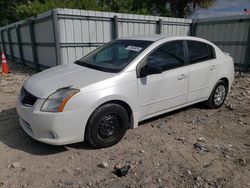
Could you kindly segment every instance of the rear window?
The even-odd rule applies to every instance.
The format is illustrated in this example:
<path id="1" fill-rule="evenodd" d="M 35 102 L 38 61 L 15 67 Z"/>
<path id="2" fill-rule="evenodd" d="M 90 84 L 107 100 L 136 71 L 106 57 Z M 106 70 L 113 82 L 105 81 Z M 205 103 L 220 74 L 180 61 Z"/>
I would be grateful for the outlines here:
<path id="1" fill-rule="evenodd" d="M 187 45 L 189 53 L 189 62 L 190 64 L 197 63 L 208 60 L 216 58 L 215 57 L 214 48 L 210 45 L 202 42 L 196 41 L 187 41 Z"/>

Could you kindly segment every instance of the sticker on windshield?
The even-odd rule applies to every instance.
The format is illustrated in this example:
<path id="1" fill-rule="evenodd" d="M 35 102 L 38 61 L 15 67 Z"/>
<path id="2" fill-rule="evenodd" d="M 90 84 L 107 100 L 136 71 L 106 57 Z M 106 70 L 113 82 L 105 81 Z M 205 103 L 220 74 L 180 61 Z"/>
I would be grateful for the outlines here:
<path id="1" fill-rule="evenodd" d="M 127 46 L 126 49 L 129 50 L 138 52 L 139 51 L 143 48 L 135 46 Z"/>

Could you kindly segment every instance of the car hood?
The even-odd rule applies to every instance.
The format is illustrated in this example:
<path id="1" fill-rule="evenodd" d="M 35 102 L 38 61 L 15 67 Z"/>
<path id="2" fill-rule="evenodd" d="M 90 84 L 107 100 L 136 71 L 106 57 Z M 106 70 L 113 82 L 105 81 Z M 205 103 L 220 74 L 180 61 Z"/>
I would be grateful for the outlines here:
<path id="1" fill-rule="evenodd" d="M 39 98 L 47 98 L 47 97 L 58 89 L 65 87 L 70 87 L 80 89 L 84 87 L 112 77 L 116 75 L 115 73 L 109 73 L 96 70 L 88 68 L 74 64 L 69 64 L 65 65 L 62 65 L 45 70 L 32 76 L 28 79 L 25 81 L 24 86 L 25 89 L 35 96 Z"/>

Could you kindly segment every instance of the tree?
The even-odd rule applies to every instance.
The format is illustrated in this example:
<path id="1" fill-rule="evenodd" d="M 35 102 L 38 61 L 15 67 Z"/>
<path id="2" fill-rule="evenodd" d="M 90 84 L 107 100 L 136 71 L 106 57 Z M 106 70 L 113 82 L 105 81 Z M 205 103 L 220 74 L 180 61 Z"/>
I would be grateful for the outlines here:
<path id="1" fill-rule="evenodd" d="M 216 0 L 0 0 L 0 26 L 1 26 L 36 15 L 54 8 L 72 8 L 89 10 L 108 11 L 124 13 L 130 13 L 148 15 L 153 15 L 173 17 L 178 17 L 185 18 L 195 13 L 198 9 L 203 8 L 207 8 L 213 5 Z"/>
<path id="2" fill-rule="evenodd" d="M 147 15 L 151 15 L 168 16 L 172 16 L 169 9 L 166 6 L 166 2 L 162 7 L 162 0 L 100 0 L 98 1 L 100 6 L 101 8 L 102 6 L 101 10 L 108 11 L 118 12 L 125 13 L 130 13 Z"/>
<path id="3" fill-rule="evenodd" d="M 100 8 L 99 8 L 96 0 L 34 0 L 32 1 L 28 1 L 27 3 L 23 3 L 16 6 L 16 15 L 18 20 L 23 19 L 40 14 L 41 13 L 49 10 L 55 8 L 72 8 L 83 9 L 96 10 L 100 10 Z"/>
<path id="4" fill-rule="evenodd" d="M 21 3 L 16 6 L 15 14 L 17 20 L 23 19 L 40 14 L 41 13 L 54 8 L 73 8 L 91 10 L 108 11 L 124 13 L 131 13 L 147 15 L 151 14 L 152 15 L 171 16 L 170 11 L 162 6 L 161 0 L 34 0 L 32 1 L 28 1 L 25 3 Z"/>
<path id="5" fill-rule="evenodd" d="M 214 4 L 215 0 L 164 0 L 166 4 L 169 4 L 169 7 L 174 17 L 186 18 L 186 17 L 190 16 L 195 13 L 198 9 L 202 8 L 206 8 L 205 9 L 210 7 Z"/>
<path id="6" fill-rule="evenodd" d="M 23 3 L 26 1 L 24 0 L 0 0 L 0 26 L 3 26 L 15 21 L 16 21 L 16 17 L 15 12 L 16 4 L 19 3 Z"/>

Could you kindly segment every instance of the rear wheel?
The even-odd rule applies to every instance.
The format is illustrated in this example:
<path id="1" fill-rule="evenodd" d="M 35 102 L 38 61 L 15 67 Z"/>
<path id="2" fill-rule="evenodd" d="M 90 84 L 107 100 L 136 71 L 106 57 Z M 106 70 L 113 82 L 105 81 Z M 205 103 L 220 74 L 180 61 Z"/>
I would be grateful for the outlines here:
<path id="1" fill-rule="evenodd" d="M 91 116 L 88 122 L 86 129 L 85 135 L 88 142 L 93 146 L 97 148 L 102 148 L 112 146 L 119 142 L 125 134 L 127 129 L 128 129 L 129 123 L 129 118 L 126 110 L 121 106 L 117 104 L 109 103 L 111 104 L 106 104 L 101 106 L 97 109 L 94 112 Z"/>
<path id="2" fill-rule="evenodd" d="M 221 81 L 218 81 L 213 90 L 209 98 L 206 102 L 206 103 L 209 108 L 216 109 L 222 106 L 226 98 L 228 91 L 228 86 L 223 80 L 219 80 Z"/>

